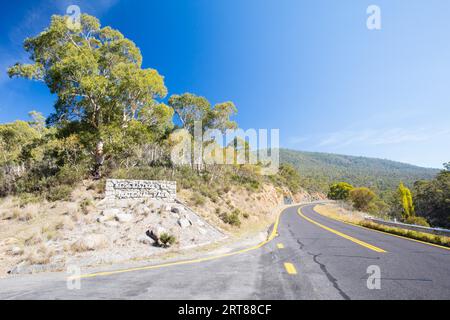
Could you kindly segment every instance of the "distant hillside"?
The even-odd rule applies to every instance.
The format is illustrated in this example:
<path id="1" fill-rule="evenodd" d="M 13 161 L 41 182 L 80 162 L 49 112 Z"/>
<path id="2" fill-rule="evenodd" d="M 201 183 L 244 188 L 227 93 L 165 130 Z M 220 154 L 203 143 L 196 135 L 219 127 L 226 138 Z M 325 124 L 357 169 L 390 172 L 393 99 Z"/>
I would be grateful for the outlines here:
<path id="1" fill-rule="evenodd" d="M 311 191 L 327 191 L 330 183 L 338 181 L 344 181 L 352 184 L 356 186 L 367 186 L 381 192 L 391 189 L 396 188 L 401 181 L 410 186 L 417 180 L 431 179 L 440 171 L 437 169 L 430 169 L 388 160 L 372 158 L 322 153 L 297 151 L 285 149 L 280 149 L 280 159 L 281 163 L 287 163 L 291 164 L 298 169 L 302 177 L 304 187 Z"/>

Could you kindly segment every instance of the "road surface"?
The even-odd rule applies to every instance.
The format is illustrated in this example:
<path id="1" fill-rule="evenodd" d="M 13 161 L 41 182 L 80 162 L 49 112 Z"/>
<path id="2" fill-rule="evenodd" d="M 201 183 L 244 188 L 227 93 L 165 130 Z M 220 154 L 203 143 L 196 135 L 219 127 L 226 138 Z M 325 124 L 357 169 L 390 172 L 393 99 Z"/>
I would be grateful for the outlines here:
<path id="1" fill-rule="evenodd" d="M 389 235 L 346 224 L 322 216 L 314 211 L 314 204 L 301 207 L 292 207 L 285 210 L 273 228 L 274 238 L 260 245 L 223 256 L 200 259 L 162 266 L 152 266 L 135 270 L 122 270 L 88 275 L 80 280 L 80 288 L 69 290 L 67 286 L 66 274 L 52 274 L 25 276 L 0 280 L 0 299 L 234 299 L 450 299 L 450 250 Z"/>

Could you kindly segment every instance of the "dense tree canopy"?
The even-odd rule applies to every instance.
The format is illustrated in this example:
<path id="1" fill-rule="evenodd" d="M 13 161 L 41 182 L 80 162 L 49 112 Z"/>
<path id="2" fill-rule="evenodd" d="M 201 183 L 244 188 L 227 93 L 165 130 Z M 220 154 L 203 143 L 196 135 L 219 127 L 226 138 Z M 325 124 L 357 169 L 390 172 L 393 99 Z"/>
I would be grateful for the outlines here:
<path id="1" fill-rule="evenodd" d="M 443 227 L 450 228 L 450 172 L 447 167 L 447 170 L 443 170 L 436 178 L 430 181 L 419 181 L 415 183 L 414 188 L 414 197 L 413 197 L 416 207 L 417 214 L 426 218 L 433 225 Z"/>
<path id="2" fill-rule="evenodd" d="M 169 100 L 169 104 L 174 110 L 181 122 L 183 127 L 193 135 L 195 122 L 201 122 L 202 128 L 203 130 L 210 129 L 217 129 L 224 132 L 228 129 L 237 129 L 237 123 L 229 119 L 237 113 L 237 109 L 232 101 L 215 104 L 213 108 L 211 108 L 211 104 L 206 98 L 189 93 L 185 93 L 181 95 L 172 95 Z"/>
<path id="3" fill-rule="evenodd" d="M 362 188 L 356 188 L 350 191 L 350 198 L 353 203 L 354 206 L 357 210 L 366 211 L 370 208 L 370 205 L 375 198 L 376 198 L 376 194 L 371 190 L 370 189 L 365 187 L 360 187 Z"/>
<path id="4" fill-rule="evenodd" d="M 328 198 L 334 200 L 347 200 L 349 196 L 351 190 L 355 189 L 352 185 L 345 182 L 340 182 L 338 183 L 333 184 L 330 186 L 330 190 L 328 194 Z"/>
<path id="5" fill-rule="evenodd" d="M 81 15 L 81 27 L 77 29 L 70 28 L 66 22 L 66 18 L 61 16 L 53 16 L 50 26 L 36 37 L 26 39 L 24 45 L 25 49 L 30 55 L 33 64 L 16 64 L 9 69 L 9 76 L 14 77 L 24 77 L 35 80 L 44 81 L 52 93 L 57 94 L 56 112 L 51 119 L 56 123 L 63 123 L 67 121 L 80 121 L 92 128 L 99 129 L 104 125 L 115 123 L 123 125 L 132 120 L 137 118 L 142 110 L 155 105 L 154 98 L 163 97 L 168 93 L 162 78 L 155 69 L 142 69 L 142 57 L 140 51 L 132 41 L 124 37 L 120 32 L 109 27 L 101 28 L 98 20 L 94 17 L 87 15 Z"/>
<path id="6" fill-rule="evenodd" d="M 155 69 L 142 69 L 142 57 L 140 51 L 132 41 L 124 37 L 120 32 L 109 27 L 101 28 L 99 21 L 94 17 L 84 14 L 81 18 L 80 28 L 73 28 L 64 16 L 53 16 L 49 27 L 37 36 L 25 40 L 24 47 L 29 54 L 32 64 L 17 63 L 8 70 L 10 77 L 23 77 L 44 82 L 53 94 L 58 95 L 54 113 L 49 119 L 49 123 L 62 127 L 70 128 L 78 133 L 82 130 L 90 134 L 86 141 L 95 142 L 95 156 L 98 163 L 103 161 L 103 146 L 113 128 L 126 128 L 133 121 L 140 121 L 141 117 L 153 126 L 157 122 L 157 129 L 163 129 L 170 119 L 171 111 L 167 106 L 158 104 L 155 99 L 165 97 L 167 93 L 163 78 Z"/>

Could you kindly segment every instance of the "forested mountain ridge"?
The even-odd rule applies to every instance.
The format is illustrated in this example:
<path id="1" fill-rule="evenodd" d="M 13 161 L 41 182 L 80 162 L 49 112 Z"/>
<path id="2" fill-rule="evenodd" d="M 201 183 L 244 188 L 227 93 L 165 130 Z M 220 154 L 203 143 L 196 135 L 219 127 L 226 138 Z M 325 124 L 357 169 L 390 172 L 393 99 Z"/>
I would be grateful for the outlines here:
<path id="1" fill-rule="evenodd" d="M 280 149 L 280 162 L 292 164 L 299 172 L 302 178 L 302 182 L 304 187 L 310 190 L 319 191 L 327 191 L 330 184 L 334 182 L 344 181 L 356 186 L 366 186 L 381 192 L 388 190 L 397 188 L 400 182 L 404 183 L 408 186 L 412 186 L 417 180 L 428 180 L 432 179 L 439 173 L 438 169 L 420 167 L 408 164 L 383 159 L 314 152 L 308 152 L 285 149 Z"/>

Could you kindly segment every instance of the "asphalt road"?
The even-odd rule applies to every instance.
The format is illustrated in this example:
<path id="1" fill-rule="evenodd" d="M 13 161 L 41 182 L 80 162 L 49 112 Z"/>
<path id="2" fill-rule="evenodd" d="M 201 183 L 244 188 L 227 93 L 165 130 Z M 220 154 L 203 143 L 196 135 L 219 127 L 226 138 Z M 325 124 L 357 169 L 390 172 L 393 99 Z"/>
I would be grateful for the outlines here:
<path id="1" fill-rule="evenodd" d="M 404 239 L 346 224 L 322 216 L 313 211 L 314 205 L 308 205 L 301 208 L 301 215 L 297 207 L 287 208 L 274 228 L 276 236 L 266 243 L 225 256 L 131 270 L 121 270 L 117 273 L 99 273 L 81 279 L 80 288 L 69 290 L 67 286 L 66 274 L 52 274 L 25 276 L 0 280 L 0 299 L 234 299 L 428 299 L 450 299 L 450 250 Z"/>

